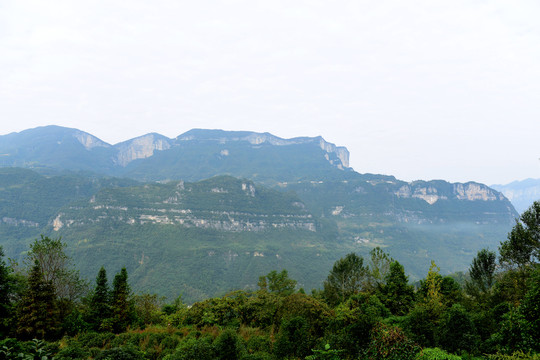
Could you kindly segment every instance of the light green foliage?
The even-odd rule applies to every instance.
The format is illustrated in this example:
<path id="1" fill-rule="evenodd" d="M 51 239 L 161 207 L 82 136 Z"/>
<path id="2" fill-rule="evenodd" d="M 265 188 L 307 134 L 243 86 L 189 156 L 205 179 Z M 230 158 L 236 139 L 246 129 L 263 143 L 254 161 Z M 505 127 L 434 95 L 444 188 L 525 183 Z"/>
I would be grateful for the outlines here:
<path id="1" fill-rule="evenodd" d="M 499 353 L 495 354 L 488 354 L 487 357 L 490 360 L 540 360 L 540 353 L 535 353 L 519 351 L 516 351 L 511 354 L 503 354 Z"/>
<path id="2" fill-rule="evenodd" d="M 387 276 L 390 270 L 390 266 L 395 260 L 387 253 L 383 251 L 380 247 L 376 247 L 370 251 L 370 263 L 368 267 L 370 291 L 374 291 L 384 285 L 386 276 Z"/>
<path id="3" fill-rule="evenodd" d="M 443 350 L 439 348 L 425 348 L 417 354 L 415 359 L 418 360 L 462 360 L 462 357 L 458 356 L 459 355 L 450 354 Z"/>
<path id="4" fill-rule="evenodd" d="M 424 302 L 425 306 L 431 310 L 435 314 L 440 314 L 443 309 L 443 302 L 442 304 L 443 296 L 441 291 L 442 281 L 442 277 L 439 275 L 440 269 L 433 260 L 432 262 L 426 278 L 425 283 L 427 291 L 425 295 Z"/>
<path id="5" fill-rule="evenodd" d="M 87 285 L 84 281 L 80 279 L 78 270 L 75 270 L 72 260 L 65 252 L 66 243 L 62 242 L 61 237 L 54 239 L 41 235 L 41 239 L 37 239 L 30 245 L 30 249 L 26 255 L 25 262 L 29 267 L 37 261 L 40 267 L 44 281 L 52 283 L 58 298 L 73 301 L 77 300 L 85 292 Z"/>
<path id="6" fill-rule="evenodd" d="M 340 356 L 343 351 L 344 350 L 331 349 L 331 348 L 330 344 L 326 343 L 323 350 L 316 349 L 312 349 L 312 350 L 314 354 L 310 355 L 305 358 L 307 360 L 340 360 L 341 358 Z"/>
<path id="7" fill-rule="evenodd" d="M 287 270 L 283 269 L 279 274 L 276 270 L 271 271 L 271 272 L 264 276 L 259 277 L 259 282 L 258 284 L 261 290 L 267 290 L 272 293 L 278 295 L 285 296 L 289 295 L 293 293 L 297 283 L 297 281 L 289 278 Z"/>

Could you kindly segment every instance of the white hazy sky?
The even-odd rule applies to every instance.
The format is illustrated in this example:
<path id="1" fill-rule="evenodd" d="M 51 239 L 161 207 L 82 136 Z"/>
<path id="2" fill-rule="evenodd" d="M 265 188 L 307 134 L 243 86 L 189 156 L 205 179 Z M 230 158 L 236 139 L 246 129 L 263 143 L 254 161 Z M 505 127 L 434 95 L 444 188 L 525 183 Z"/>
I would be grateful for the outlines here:
<path id="1" fill-rule="evenodd" d="M 112 144 L 154 131 L 172 138 L 194 127 L 269 132 L 284 138 L 321 135 L 328 141 L 349 148 L 352 167 L 359 172 L 391 174 L 403 180 L 438 179 L 463 182 L 473 180 L 490 184 L 540 176 L 540 1 L 478 1 L 474 0 L 278 1 L 192 1 L 140 0 L 120 1 L 0 0 L 0 135 L 49 124 L 78 128 Z"/>

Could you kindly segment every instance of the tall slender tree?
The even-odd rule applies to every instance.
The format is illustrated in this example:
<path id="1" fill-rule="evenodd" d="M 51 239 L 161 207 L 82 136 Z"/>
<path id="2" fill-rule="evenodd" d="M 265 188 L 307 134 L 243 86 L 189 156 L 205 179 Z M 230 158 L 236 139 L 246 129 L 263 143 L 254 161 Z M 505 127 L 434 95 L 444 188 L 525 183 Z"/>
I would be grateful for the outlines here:
<path id="1" fill-rule="evenodd" d="M 4 256 L 3 248 L 0 245 L 0 338 L 6 335 L 6 334 L 9 329 L 8 321 L 11 316 L 11 307 L 10 296 L 12 289 L 12 280 L 10 274 L 10 268 L 6 264 L 3 258 Z"/>
<path id="2" fill-rule="evenodd" d="M 28 287 L 21 300 L 18 306 L 17 313 L 18 317 L 17 328 L 17 333 L 23 338 L 29 339 L 33 338 L 44 339 L 49 339 L 55 336 L 59 324 L 54 287 L 50 281 L 45 281 L 39 263 L 36 261 L 30 272 L 28 280 Z"/>
<path id="3" fill-rule="evenodd" d="M 408 312 L 414 301 L 414 291 L 413 286 L 409 285 L 407 276 L 405 275 L 404 268 L 399 262 L 395 261 L 390 264 L 390 271 L 385 277 L 385 285 L 382 286 L 381 291 L 381 297 L 385 306 L 395 315 L 404 315 Z"/>
<path id="4" fill-rule="evenodd" d="M 107 277 L 105 268 L 101 266 L 96 279 L 96 286 L 90 300 L 89 309 L 89 321 L 93 324 L 94 330 L 103 330 L 107 328 L 105 321 L 111 316 L 110 295 L 110 291 L 108 285 Z"/>
<path id="5" fill-rule="evenodd" d="M 118 333 L 123 332 L 130 324 L 133 319 L 133 305 L 131 297 L 131 291 L 128 282 L 128 276 L 126 268 L 124 266 L 118 274 L 116 274 L 113 283 L 113 287 L 111 303 L 112 322 L 113 330 Z"/>

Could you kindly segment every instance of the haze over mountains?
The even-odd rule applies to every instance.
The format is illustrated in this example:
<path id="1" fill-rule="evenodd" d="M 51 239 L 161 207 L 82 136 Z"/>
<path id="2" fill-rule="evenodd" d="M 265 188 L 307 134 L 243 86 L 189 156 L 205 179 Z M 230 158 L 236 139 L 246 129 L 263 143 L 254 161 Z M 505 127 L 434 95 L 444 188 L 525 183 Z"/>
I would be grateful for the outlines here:
<path id="1" fill-rule="evenodd" d="M 327 142 L 322 137 L 282 139 L 267 133 L 192 130 L 173 139 L 157 134 L 149 134 L 115 145 L 108 144 L 80 130 L 49 126 L 0 136 L 0 242 L 10 257 L 20 257 L 30 241 L 41 233 L 54 237 L 62 236 L 83 275 L 92 279 L 102 264 L 127 267 L 135 289 L 153 291 L 172 297 L 182 293 L 187 301 L 197 300 L 236 288 L 255 287 L 258 277 L 272 270 L 284 268 L 308 290 L 320 286 L 333 262 L 352 250 L 365 256 L 373 247 L 381 246 L 404 265 L 412 279 L 423 278 L 432 258 L 446 272 L 465 270 L 478 249 L 485 247 L 495 249 L 506 236 L 518 214 L 505 196 L 488 186 L 472 182 L 452 184 L 444 181 L 419 181 L 408 183 L 389 176 L 356 173 L 349 165 L 347 149 Z"/>

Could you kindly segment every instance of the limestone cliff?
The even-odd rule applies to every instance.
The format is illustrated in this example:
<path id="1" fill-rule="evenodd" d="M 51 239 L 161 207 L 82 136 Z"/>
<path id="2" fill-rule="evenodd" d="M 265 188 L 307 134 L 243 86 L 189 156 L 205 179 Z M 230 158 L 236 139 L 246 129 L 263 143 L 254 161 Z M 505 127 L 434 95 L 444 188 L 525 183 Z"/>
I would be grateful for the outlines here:
<path id="1" fill-rule="evenodd" d="M 170 148 L 171 144 L 169 139 L 161 135 L 152 133 L 129 140 L 116 145 L 115 146 L 118 150 L 115 160 L 115 163 L 121 166 L 125 166 L 134 160 L 147 158 L 153 155 L 155 150 L 166 150 Z"/>

